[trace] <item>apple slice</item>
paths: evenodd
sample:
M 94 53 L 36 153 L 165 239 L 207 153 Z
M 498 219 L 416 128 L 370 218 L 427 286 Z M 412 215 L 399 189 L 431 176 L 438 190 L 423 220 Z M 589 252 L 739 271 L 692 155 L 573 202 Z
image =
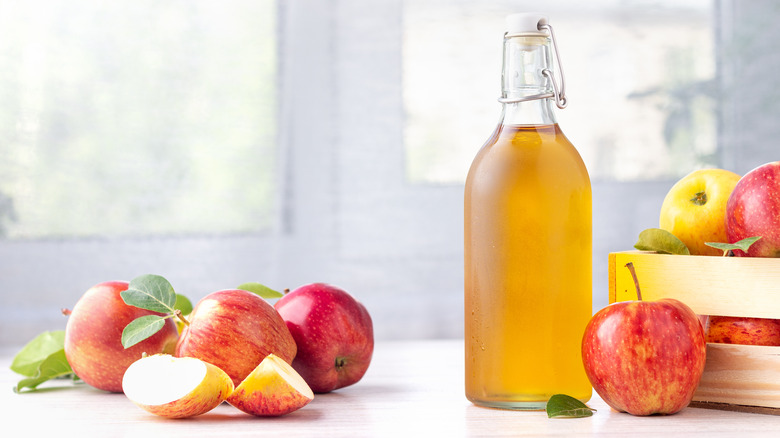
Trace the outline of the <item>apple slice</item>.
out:
M 314 397 L 312 390 L 300 375 L 285 361 L 273 354 L 269 354 L 239 385 L 227 400 L 233 406 L 247 413 L 257 416 L 281 416 L 299 409 L 309 403 Z
M 184 418 L 200 415 L 213 409 L 226 399 L 234 390 L 231 378 L 221 369 L 199 359 L 187 357 L 179 358 L 164 354 L 158 354 L 139 359 L 131 365 L 124 374 L 122 385 L 125 395 L 137 405 L 153 414 L 169 418 Z

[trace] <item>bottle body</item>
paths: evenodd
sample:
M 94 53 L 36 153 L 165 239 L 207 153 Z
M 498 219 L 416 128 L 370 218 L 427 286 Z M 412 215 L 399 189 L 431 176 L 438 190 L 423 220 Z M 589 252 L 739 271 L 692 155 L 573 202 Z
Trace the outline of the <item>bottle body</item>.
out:
M 562 392 L 586 402 L 591 396 L 591 386 L 584 372 L 581 357 L 581 339 L 592 312 L 592 205 L 590 179 L 581 158 L 556 123 L 525 125 L 508 123 L 512 118 L 504 117 L 496 131 L 480 151 L 471 166 L 466 183 L 464 202 L 465 248 L 465 343 L 466 397 L 475 404 L 509 409 L 543 409 L 550 396 Z

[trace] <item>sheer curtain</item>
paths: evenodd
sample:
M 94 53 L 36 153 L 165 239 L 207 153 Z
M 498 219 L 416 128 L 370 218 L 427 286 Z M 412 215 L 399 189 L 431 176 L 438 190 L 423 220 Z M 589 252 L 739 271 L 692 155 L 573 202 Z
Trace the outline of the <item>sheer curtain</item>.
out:
M 586 12 L 606 24 L 605 45 L 592 62 L 584 62 L 576 43 L 579 18 L 565 10 L 578 10 L 580 2 L 458 2 L 379 0 L 223 2 L 114 3 L 98 8 L 89 1 L 42 13 L 49 2 L 0 2 L 0 44 L 0 345 L 19 345 L 43 330 L 64 328 L 60 308 L 72 306 L 84 290 L 98 282 L 157 272 L 195 301 L 212 291 L 256 280 L 280 290 L 319 280 L 342 286 L 366 304 L 374 319 L 378 339 L 456 337 L 462 335 L 462 175 L 498 116 L 499 65 L 474 52 L 500 52 L 503 15 L 522 10 L 548 10 L 558 31 L 572 106 L 558 115 L 572 142 L 580 144 L 594 178 L 594 310 L 606 304 L 607 252 L 630 249 L 640 230 L 656 225 L 662 198 L 675 179 L 697 166 L 716 165 L 743 173 L 764 162 L 779 159 L 771 140 L 776 134 L 773 66 L 779 43 L 770 26 L 749 25 L 757 17 L 769 22 L 780 14 L 772 2 L 693 1 L 626 4 L 616 1 L 589 2 Z M 650 98 L 651 84 L 614 93 L 619 109 L 652 113 L 656 131 L 652 136 L 627 133 L 611 138 L 595 135 L 613 123 L 606 115 L 591 114 L 584 88 L 610 86 L 599 72 L 636 67 L 634 51 L 657 45 L 652 25 L 639 19 L 650 10 L 658 17 L 694 17 L 690 30 L 709 43 L 698 46 L 710 66 L 678 80 L 709 84 L 692 98 L 660 83 Z M 690 40 L 665 41 L 669 65 L 688 65 Z M 667 125 L 663 115 L 690 115 L 690 124 Z M 79 55 L 43 61 L 33 55 L 41 51 Z M 92 78 L 77 86 L 74 78 L 86 65 Z M 41 112 L 42 96 L 58 96 L 47 112 Z M 118 54 L 141 73 L 133 74 L 112 57 Z M 133 118 L 119 117 L 132 102 L 138 109 Z M 615 38 L 611 32 L 635 32 L 632 38 Z M 644 166 L 641 151 L 656 163 Z M 83 41 L 63 53 L 66 42 Z M 457 88 L 440 87 L 455 78 Z M 703 137 L 685 140 L 690 133 L 703 133 Z M 104 21 L 91 28 L 95 15 Z

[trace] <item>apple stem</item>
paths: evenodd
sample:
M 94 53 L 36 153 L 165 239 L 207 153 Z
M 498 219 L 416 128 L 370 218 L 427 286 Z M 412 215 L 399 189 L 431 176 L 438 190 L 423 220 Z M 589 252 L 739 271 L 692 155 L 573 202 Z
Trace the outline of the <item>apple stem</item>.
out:
M 635 285 L 637 296 L 638 301 L 642 301 L 642 297 L 640 288 L 638 280 L 635 271 L 635 269 L 632 262 L 630 262 L 625 265 L 626 268 L 628 268 L 632 276 Z
M 707 203 L 708 199 L 706 192 L 702 191 L 695 194 L 693 198 L 689 200 L 696 205 L 701 206 L 701 205 L 705 205 Z
M 180 320 L 187 326 L 191 325 L 190 324 L 189 321 L 185 318 L 181 311 L 182 310 L 176 309 L 174 312 L 175 316 Z

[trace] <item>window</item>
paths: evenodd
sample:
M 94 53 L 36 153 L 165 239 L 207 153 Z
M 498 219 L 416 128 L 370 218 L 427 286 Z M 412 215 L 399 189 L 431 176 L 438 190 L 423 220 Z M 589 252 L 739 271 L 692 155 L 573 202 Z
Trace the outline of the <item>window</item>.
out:
M 0 105 L 0 203 L 0 235 L 10 239 L 100 237 L 257 232 L 270 227 L 275 163 L 276 108 L 275 7 L 274 1 L 188 2 L 117 2 L 99 7 L 89 1 L 41 1 L 7 1 L 0 17 L 0 72 L 2 95 Z
M 19 345 L 43 330 L 64 328 L 64 321 L 58 309 L 72 307 L 86 288 L 103 281 L 132 278 L 145 272 L 165 275 L 181 292 L 196 300 L 210 291 L 238 285 L 238 278 L 267 281 L 274 256 L 266 237 L 278 226 L 278 112 L 277 5 L 275 1 L 120 1 L 101 4 L 91 1 L 11 0 L 0 3 L 0 270 L 0 345 Z
M 543 4 L 555 30 L 563 63 L 569 107 L 558 112 L 559 124 L 581 153 L 593 179 L 634 181 L 682 176 L 693 168 L 716 165 L 715 61 L 712 2 L 708 1 L 672 1 L 627 3 L 618 1 L 578 2 L 558 0 Z M 508 14 L 533 8 L 517 2 L 454 2 L 442 0 L 425 0 L 404 2 L 404 98 L 407 117 L 405 143 L 408 176 L 412 181 L 427 183 L 463 183 L 474 152 L 491 134 L 501 109 L 496 100 L 500 93 L 503 18 Z

